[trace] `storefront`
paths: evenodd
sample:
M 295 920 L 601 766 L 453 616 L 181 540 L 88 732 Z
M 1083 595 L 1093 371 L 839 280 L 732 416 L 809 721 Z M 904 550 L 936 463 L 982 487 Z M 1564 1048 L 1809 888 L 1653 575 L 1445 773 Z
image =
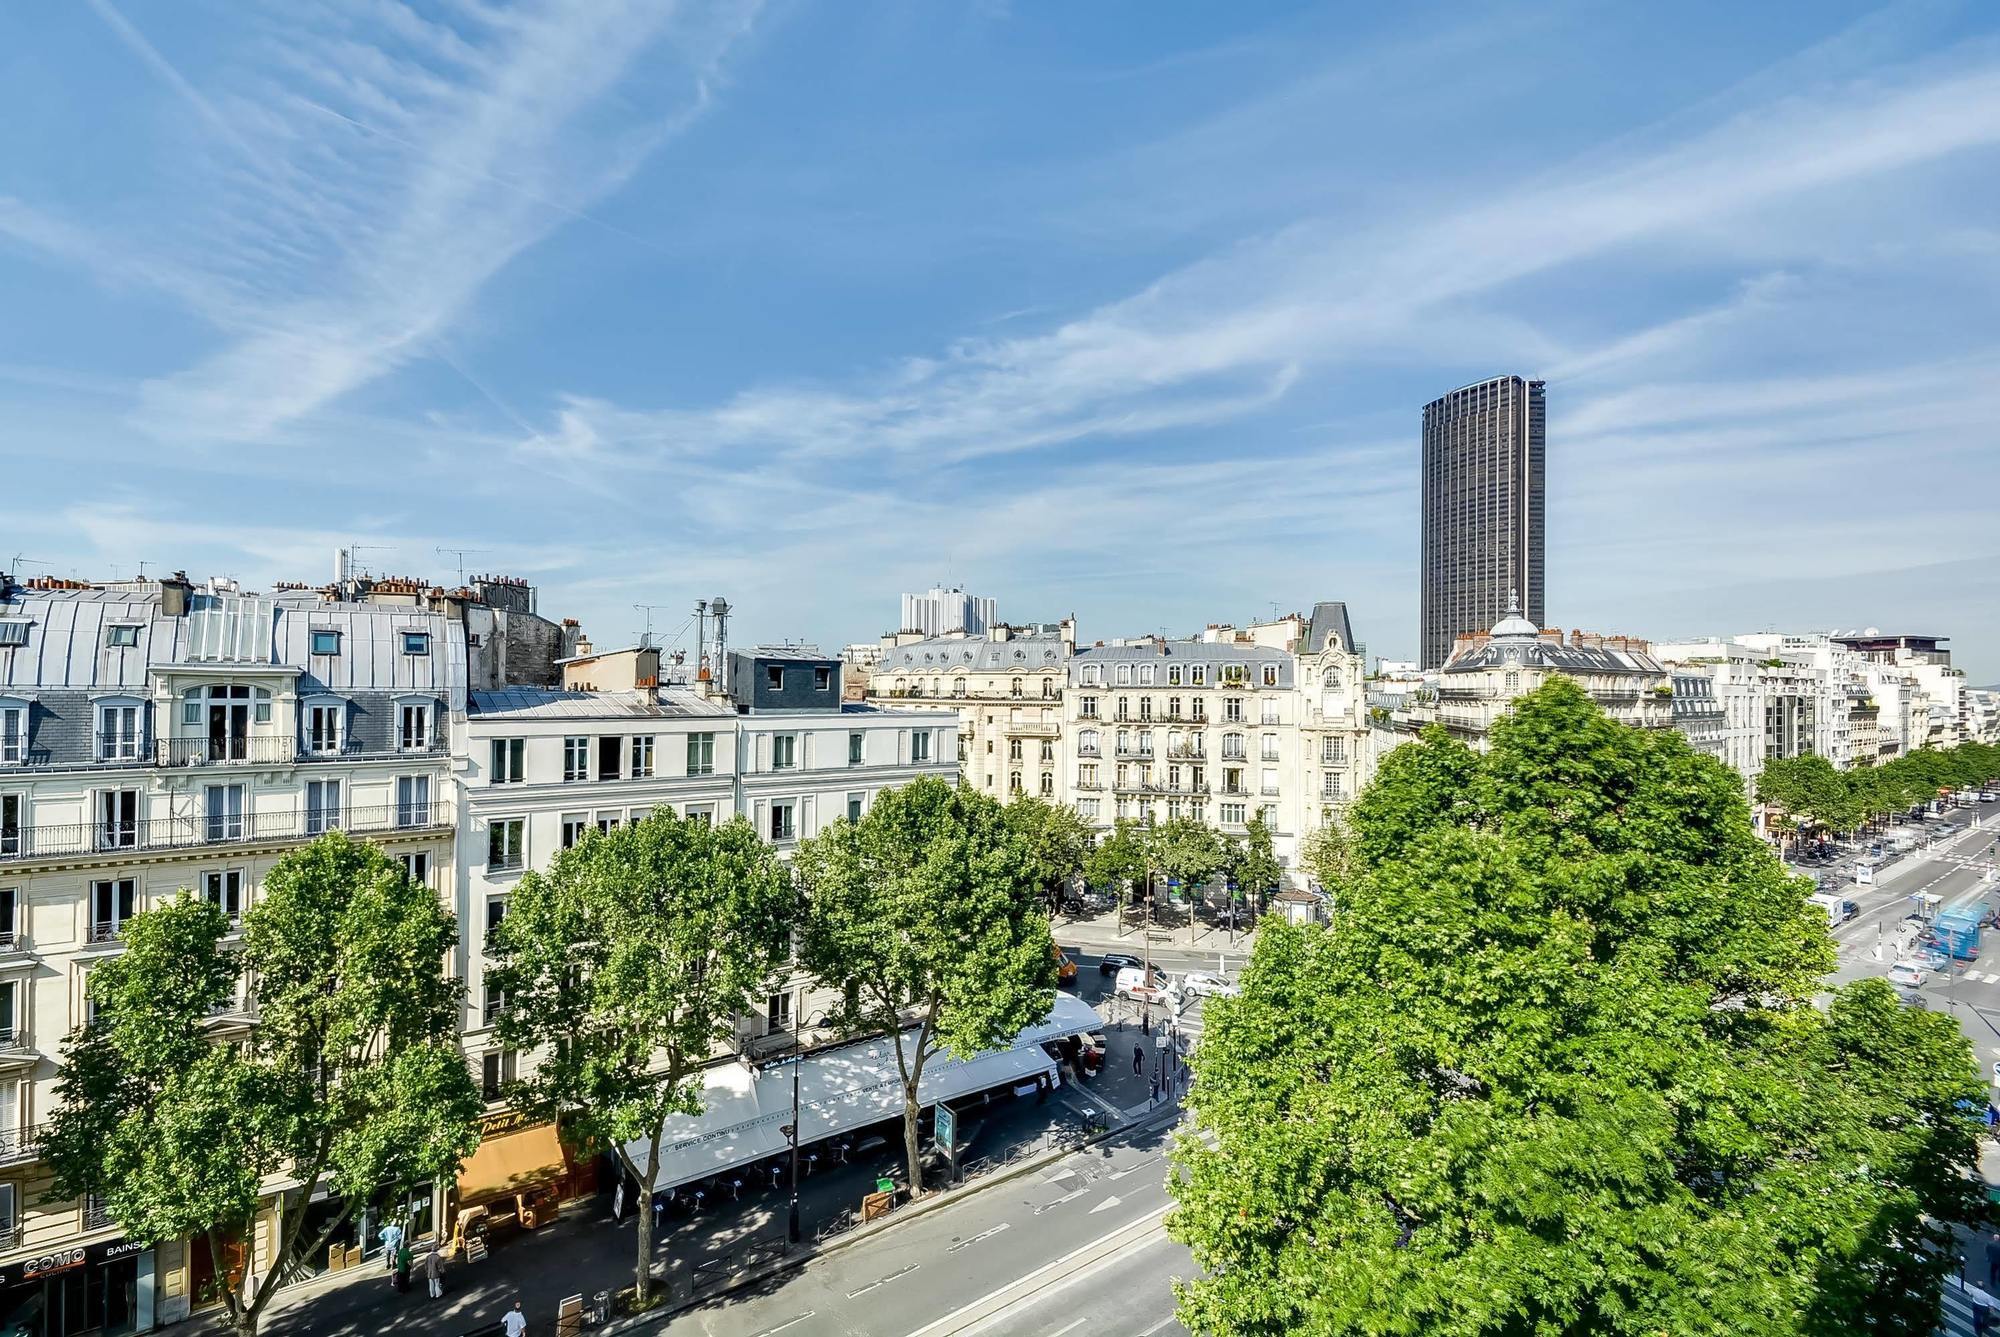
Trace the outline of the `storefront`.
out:
M 156 1255 L 149 1246 L 126 1240 L 113 1240 L 61 1249 L 0 1268 L 0 1337 L 77 1337 L 82 1334 L 116 1337 L 152 1331 L 155 1325 Z
M 461 1167 L 454 1193 L 453 1227 L 447 1245 L 456 1252 L 468 1222 L 505 1233 L 516 1229 L 533 1229 L 552 1220 L 561 1201 L 595 1191 L 595 1162 L 576 1163 L 562 1143 L 553 1124 L 531 1124 L 512 1112 L 489 1117 L 482 1125 L 483 1141 Z

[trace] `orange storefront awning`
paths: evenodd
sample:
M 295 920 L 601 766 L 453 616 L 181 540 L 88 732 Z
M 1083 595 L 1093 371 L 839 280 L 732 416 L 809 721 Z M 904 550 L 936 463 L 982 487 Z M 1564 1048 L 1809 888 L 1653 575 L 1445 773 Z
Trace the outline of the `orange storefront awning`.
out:
M 482 1143 L 462 1168 L 457 1182 L 460 1207 L 464 1207 L 519 1193 L 559 1180 L 565 1172 L 565 1159 L 553 1124 L 540 1126 L 488 1139 Z

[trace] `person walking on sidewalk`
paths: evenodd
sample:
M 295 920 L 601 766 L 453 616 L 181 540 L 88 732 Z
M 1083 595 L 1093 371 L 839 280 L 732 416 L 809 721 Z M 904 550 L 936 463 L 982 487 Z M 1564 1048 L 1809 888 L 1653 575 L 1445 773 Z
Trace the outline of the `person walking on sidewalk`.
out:
M 1989 1289 L 2000 1290 L 2000 1241 L 1989 1240 L 1985 1247 L 1988 1275 Z
M 442 1257 L 441 1250 L 435 1243 L 426 1255 L 422 1270 L 427 1286 L 429 1298 L 435 1300 L 441 1298 L 442 1292 L 441 1280 L 442 1268 Z
M 383 1247 L 383 1253 L 386 1271 L 395 1272 L 398 1251 L 402 1243 L 404 1232 L 400 1224 L 393 1220 L 383 1226 L 378 1234 Z
M 520 1300 L 516 1300 L 512 1309 L 504 1315 L 502 1322 L 505 1337 L 522 1337 L 527 1328 L 527 1322 L 521 1308 Z
M 1135 1075 L 1142 1074 L 1144 1066 L 1144 1050 L 1142 1045 L 1135 1044 L 1133 1054 L 1133 1071 Z

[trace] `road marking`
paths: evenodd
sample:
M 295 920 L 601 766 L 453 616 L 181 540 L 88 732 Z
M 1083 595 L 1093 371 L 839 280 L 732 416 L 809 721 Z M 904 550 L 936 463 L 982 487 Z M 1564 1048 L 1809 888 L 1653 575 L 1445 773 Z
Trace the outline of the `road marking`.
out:
M 1121 1199 L 1114 1195 L 1093 1207 L 1088 1214 L 1093 1214 L 1116 1207 L 1121 1204 Z
M 1010 1223 L 1002 1223 L 948 1247 L 947 1253 L 954 1253 L 1005 1231 L 1010 1228 Z
M 855 1290 L 846 1293 L 848 1299 L 856 1298 L 916 1270 L 921 1265 L 913 1263 L 897 1271 Z
M 1089 1318 L 1080 1318 L 1053 1333 L 1049 1337 L 1062 1337 L 1089 1322 Z
M 1090 1190 L 1086 1187 L 1081 1187 L 1067 1193 L 1052 1201 L 1036 1207 L 1033 1214 L 1038 1216 L 1045 1212 L 1084 1195 Z
M 1156 1155 L 1134 1165 L 1118 1170 L 1107 1175 L 1107 1179 L 1113 1181 L 1119 1180 L 1139 1170 L 1160 1162 L 1162 1158 Z
M 1172 1316 L 1145 1330 L 1139 1337 L 1150 1337 L 1162 1331 L 1177 1321 L 1177 1316 Z
M 816 1316 L 816 1311 L 807 1311 L 784 1322 L 760 1333 L 755 1337 L 771 1337 Z
M 909 1337 L 941 1337 L 968 1332 L 1004 1315 L 1009 1306 L 1005 1298 L 1012 1293 L 1022 1301 L 1073 1282 L 1093 1271 L 1129 1256 L 1141 1244 L 1166 1239 L 1161 1221 L 1171 1204 L 1163 1204 L 1137 1219 L 1122 1225 L 1023 1276 L 1009 1282 L 917 1330 Z

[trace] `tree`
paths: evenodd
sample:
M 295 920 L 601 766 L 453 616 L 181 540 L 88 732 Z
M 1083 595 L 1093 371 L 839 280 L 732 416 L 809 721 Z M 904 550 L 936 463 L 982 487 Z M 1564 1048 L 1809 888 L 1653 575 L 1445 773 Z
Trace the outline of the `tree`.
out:
M 1231 875 L 1235 878 L 1242 898 L 1262 910 L 1267 904 L 1267 897 L 1283 880 L 1283 868 L 1275 856 L 1271 831 L 1262 808 L 1250 818 L 1240 844 L 1234 841 Z M 1337 830 L 1330 819 L 1319 830 Z
M 1124 817 L 1114 821 L 1113 830 L 1095 845 L 1085 858 L 1085 876 L 1090 885 L 1109 888 L 1122 897 L 1124 888 L 1129 884 L 1135 886 L 1148 877 L 1151 868 L 1147 831 Z
M 94 968 L 87 983 L 97 1016 L 65 1040 L 57 1108 L 43 1143 L 58 1200 L 95 1193 L 131 1238 L 152 1241 L 189 1237 L 210 1255 L 234 1329 L 250 1334 L 294 1259 L 316 1255 L 358 1207 L 455 1171 L 478 1142 L 479 1097 L 455 1041 L 462 986 L 442 973 L 457 934 L 453 916 L 382 851 L 334 832 L 281 858 L 265 878 L 262 895 L 245 916 L 241 949 L 224 945 L 229 925 L 218 909 L 188 894 L 126 922 L 123 951 Z M 250 1240 L 267 1177 L 283 1174 L 303 1185 L 276 1199 L 278 1260 L 242 1290 L 225 1261 Z M 246 980 L 256 1021 L 240 1044 L 223 1044 L 213 1036 L 214 1016 Z M 324 1177 L 342 1204 L 317 1241 L 300 1246 L 312 1188 Z
M 1752 828 L 1738 777 L 1672 733 L 1631 730 L 1607 720 L 1574 684 L 1560 678 L 1519 700 L 1477 758 L 1436 737 L 1391 756 L 1350 814 L 1359 858 L 1338 915 L 1325 927 L 1267 923 L 1236 998 L 1210 1000 L 1191 1103 L 1202 1139 L 1180 1144 L 1171 1226 L 1206 1275 L 1180 1288 L 1180 1320 L 1196 1334 L 1571 1335 L 1929 1333 L 1953 1256 L 1951 1226 L 1981 1218 L 1974 1168 L 1980 1121 L 1959 1111 L 1983 1094 L 1968 1046 L 1949 1017 L 1900 1007 L 1880 980 L 1838 988 L 1825 1012 L 1811 1004 L 1834 960 L 1825 925 Z M 1466 782 L 1449 803 L 1433 782 L 1447 768 Z
M 1034 864 L 1010 828 L 1000 805 L 965 786 L 925 777 L 879 794 L 859 824 L 840 822 L 802 843 L 793 864 L 808 899 L 802 958 L 820 982 L 842 994 L 841 1020 L 850 1026 L 881 1031 L 892 1038 L 904 1099 L 904 1142 L 911 1190 L 922 1192 L 919 1131 L 921 1075 L 939 1050 L 963 1060 L 1000 1045 L 1051 1012 L 1056 976 L 1053 941 L 1040 907 Z
M 1063 891 L 1083 868 L 1093 845 L 1093 833 L 1074 808 L 1030 795 L 1016 796 L 1003 810 L 1009 826 L 1029 859 L 1033 876 L 1052 914 L 1059 906 Z
M 1341 818 L 1329 812 L 1320 825 L 1307 832 L 1300 845 L 1300 863 L 1324 891 L 1337 898 L 1355 871 L 1356 857 L 1351 836 Z
M 1148 846 L 1153 868 L 1172 882 L 1178 882 L 1187 900 L 1190 943 L 1194 940 L 1195 910 L 1201 889 L 1229 864 L 1230 855 L 1218 833 L 1204 822 L 1191 817 L 1169 818 L 1151 831 Z
M 513 1094 L 517 1107 L 558 1120 L 567 1132 L 613 1153 L 650 1202 L 657 1186 L 664 1130 L 669 1116 L 702 1112 L 703 1070 L 786 956 L 798 901 L 774 853 L 741 818 L 719 825 L 661 810 L 630 826 L 592 834 L 556 857 L 547 874 L 527 873 L 515 888 L 491 947 L 499 965 L 488 978 L 505 1000 L 496 1028 L 504 1045 L 537 1054 L 535 1066 Z M 651 1211 L 639 1211 L 636 1236 L 635 1299 L 641 1310 L 651 1304 Z M 643 1164 L 629 1150 L 636 1140 L 647 1147 Z
M 1860 816 L 1848 777 L 1837 771 L 1827 759 L 1811 753 L 1789 758 L 1767 761 L 1756 782 L 1758 800 L 1782 808 L 1804 832 L 1816 829 L 1842 830 L 1858 823 Z

